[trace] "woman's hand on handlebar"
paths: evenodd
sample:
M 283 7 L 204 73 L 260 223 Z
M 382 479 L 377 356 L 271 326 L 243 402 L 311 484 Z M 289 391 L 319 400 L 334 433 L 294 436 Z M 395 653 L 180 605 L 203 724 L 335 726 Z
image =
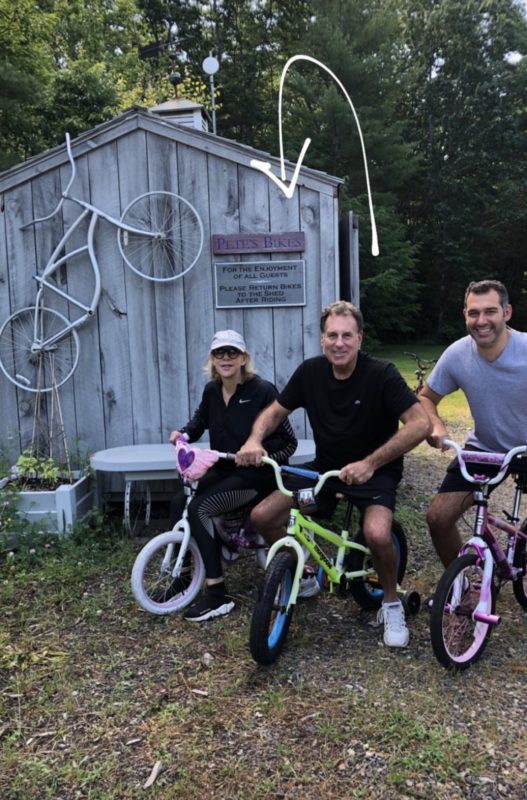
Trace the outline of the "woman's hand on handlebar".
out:
M 267 452 L 260 442 L 257 440 L 249 438 L 236 454 L 235 463 L 239 466 L 262 466 L 262 457 L 267 456 Z
M 176 443 L 178 438 L 182 437 L 183 435 L 181 432 L 176 430 L 177 431 L 172 431 L 169 437 L 169 441 L 173 444 L 175 444 Z

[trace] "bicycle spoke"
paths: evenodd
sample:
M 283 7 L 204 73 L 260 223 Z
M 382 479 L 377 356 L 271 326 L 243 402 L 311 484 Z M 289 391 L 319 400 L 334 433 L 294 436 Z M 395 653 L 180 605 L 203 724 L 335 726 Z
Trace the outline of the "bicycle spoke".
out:
M 31 392 L 46 392 L 61 385 L 71 376 L 78 362 L 79 346 L 77 332 L 71 329 L 67 319 L 53 309 L 32 307 L 19 310 L 7 320 L 0 331 L 0 367 L 8 379 L 17 386 Z
M 130 268 L 143 277 L 156 281 L 168 281 L 180 277 L 191 269 L 200 255 L 203 242 L 203 231 L 201 221 L 195 209 L 184 199 L 168 192 L 152 192 L 138 198 L 130 204 L 123 214 L 121 222 L 137 231 L 119 230 L 118 241 L 122 256 Z M 159 234 L 157 237 L 141 235 L 140 231 Z

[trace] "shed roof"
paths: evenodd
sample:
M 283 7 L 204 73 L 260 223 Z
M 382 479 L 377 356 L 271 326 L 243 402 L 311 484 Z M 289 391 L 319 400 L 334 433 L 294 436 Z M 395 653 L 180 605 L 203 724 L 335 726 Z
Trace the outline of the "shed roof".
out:
M 163 118 L 152 112 L 142 108 L 131 108 L 120 115 L 81 134 L 71 143 L 76 158 L 89 150 L 114 140 L 134 130 L 143 129 L 245 166 L 249 166 L 250 160 L 256 158 L 270 162 L 278 175 L 280 168 L 280 159 L 265 152 L 223 137 L 183 125 Z M 11 188 L 59 166 L 67 162 L 66 146 L 63 144 L 28 159 L 24 162 L 0 173 L 0 193 Z M 315 169 L 303 166 L 299 172 L 298 184 L 325 193 L 333 194 L 344 181 L 340 178 Z M 286 160 L 286 168 L 291 174 L 296 165 Z

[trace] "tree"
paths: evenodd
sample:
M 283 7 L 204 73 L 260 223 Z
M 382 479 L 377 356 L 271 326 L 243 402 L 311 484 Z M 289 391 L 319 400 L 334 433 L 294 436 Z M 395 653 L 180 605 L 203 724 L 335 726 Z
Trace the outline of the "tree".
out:
M 403 198 L 413 241 L 421 245 L 420 274 L 425 290 L 423 302 L 427 310 L 420 332 L 451 338 L 461 330 L 459 307 L 465 286 L 471 279 L 501 278 L 508 283 L 514 300 L 519 299 L 524 279 L 525 237 L 527 210 L 521 199 L 527 179 L 525 90 L 526 65 L 513 54 L 527 51 L 527 21 L 513 0 L 464 0 L 405 0 L 399 3 L 402 37 L 400 54 L 401 76 L 405 92 L 404 113 L 408 138 L 424 165 L 414 189 Z
M 417 307 L 417 289 L 414 272 L 414 247 L 408 240 L 405 226 L 398 209 L 397 197 L 411 181 L 419 165 L 403 135 L 403 127 L 398 115 L 398 90 L 393 54 L 398 31 L 396 15 L 387 12 L 386 3 L 380 0 L 313 0 L 307 32 L 292 43 L 295 51 L 317 58 L 335 74 L 346 88 L 356 108 L 365 142 L 379 236 L 380 256 L 371 256 L 371 237 L 363 160 L 358 131 L 350 108 L 342 92 L 327 72 L 310 63 L 295 62 L 287 78 L 284 123 L 287 154 L 295 162 L 305 137 L 313 138 L 305 163 L 345 178 L 342 206 L 343 211 L 352 209 L 360 218 L 361 304 L 364 310 L 370 336 L 383 339 L 403 338 L 412 329 Z

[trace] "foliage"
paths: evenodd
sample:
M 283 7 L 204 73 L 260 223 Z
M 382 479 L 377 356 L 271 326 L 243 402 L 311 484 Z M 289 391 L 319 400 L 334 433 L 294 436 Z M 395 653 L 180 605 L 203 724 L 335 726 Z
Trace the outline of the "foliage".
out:
M 0 134 L 3 143 L 0 170 L 63 141 L 66 129 L 74 135 L 108 119 L 132 105 L 152 106 L 175 95 L 170 72 L 182 76 L 176 92 L 210 106 L 210 92 L 200 64 L 209 51 L 218 57 L 221 70 L 215 75 L 218 134 L 277 153 L 277 90 L 282 67 L 290 56 L 304 53 L 320 60 L 339 77 L 355 104 L 364 135 L 380 243 L 380 257 L 372 257 L 362 154 L 355 122 L 343 95 L 328 74 L 311 64 L 295 63 L 285 85 L 284 142 L 287 156 L 295 162 L 305 137 L 313 139 L 305 160 L 308 165 L 346 178 L 341 198 L 342 211 L 353 210 L 360 218 L 361 301 L 372 339 L 403 342 L 409 333 L 446 340 L 461 333 L 462 321 L 459 312 L 465 286 L 471 279 L 500 278 L 508 285 L 515 312 L 514 324 L 521 329 L 527 325 L 527 298 L 524 263 L 527 246 L 527 209 L 524 200 L 527 177 L 527 109 L 524 98 L 527 66 L 527 19 L 524 6 L 516 0 L 295 0 L 21 0 L 0 0 Z
M 463 4 L 452 0 L 436 2 L 410 0 L 394 3 L 399 8 L 402 33 L 399 61 L 407 133 L 422 161 L 422 174 L 403 204 L 407 212 L 412 239 L 421 246 L 421 276 L 427 291 L 426 304 L 429 314 L 424 329 L 450 338 L 461 330 L 459 310 L 464 288 L 470 280 L 497 277 L 507 282 L 514 303 L 520 301 L 524 286 L 524 260 L 527 211 L 519 196 L 527 180 L 527 111 L 525 105 L 526 62 L 513 55 L 527 53 L 527 21 L 514 0 L 467 0 Z
M 52 457 L 46 457 L 38 456 L 26 449 L 19 457 L 16 463 L 17 473 L 20 478 L 25 478 L 30 479 L 41 478 L 45 481 L 57 481 L 59 477 L 59 467 L 54 461 Z
M 398 92 L 394 54 L 398 20 L 379 0 L 366 4 L 361 0 L 312 0 L 313 13 L 307 30 L 295 45 L 300 51 L 317 59 L 330 68 L 346 88 L 356 109 L 365 142 L 379 238 L 380 257 L 371 256 L 371 235 L 362 149 L 354 116 L 345 97 L 331 76 L 312 64 L 297 62 L 292 69 L 286 85 L 288 114 L 284 124 L 288 154 L 295 160 L 305 137 L 313 139 L 306 158 L 308 165 L 345 177 L 345 187 L 342 197 L 342 211 L 351 210 L 360 217 L 361 302 L 370 336 L 378 339 L 401 338 L 412 329 L 417 310 L 416 249 L 408 240 L 405 225 L 397 206 L 397 193 L 404 190 L 418 170 L 419 164 L 403 136 L 403 128 L 397 114 Z

